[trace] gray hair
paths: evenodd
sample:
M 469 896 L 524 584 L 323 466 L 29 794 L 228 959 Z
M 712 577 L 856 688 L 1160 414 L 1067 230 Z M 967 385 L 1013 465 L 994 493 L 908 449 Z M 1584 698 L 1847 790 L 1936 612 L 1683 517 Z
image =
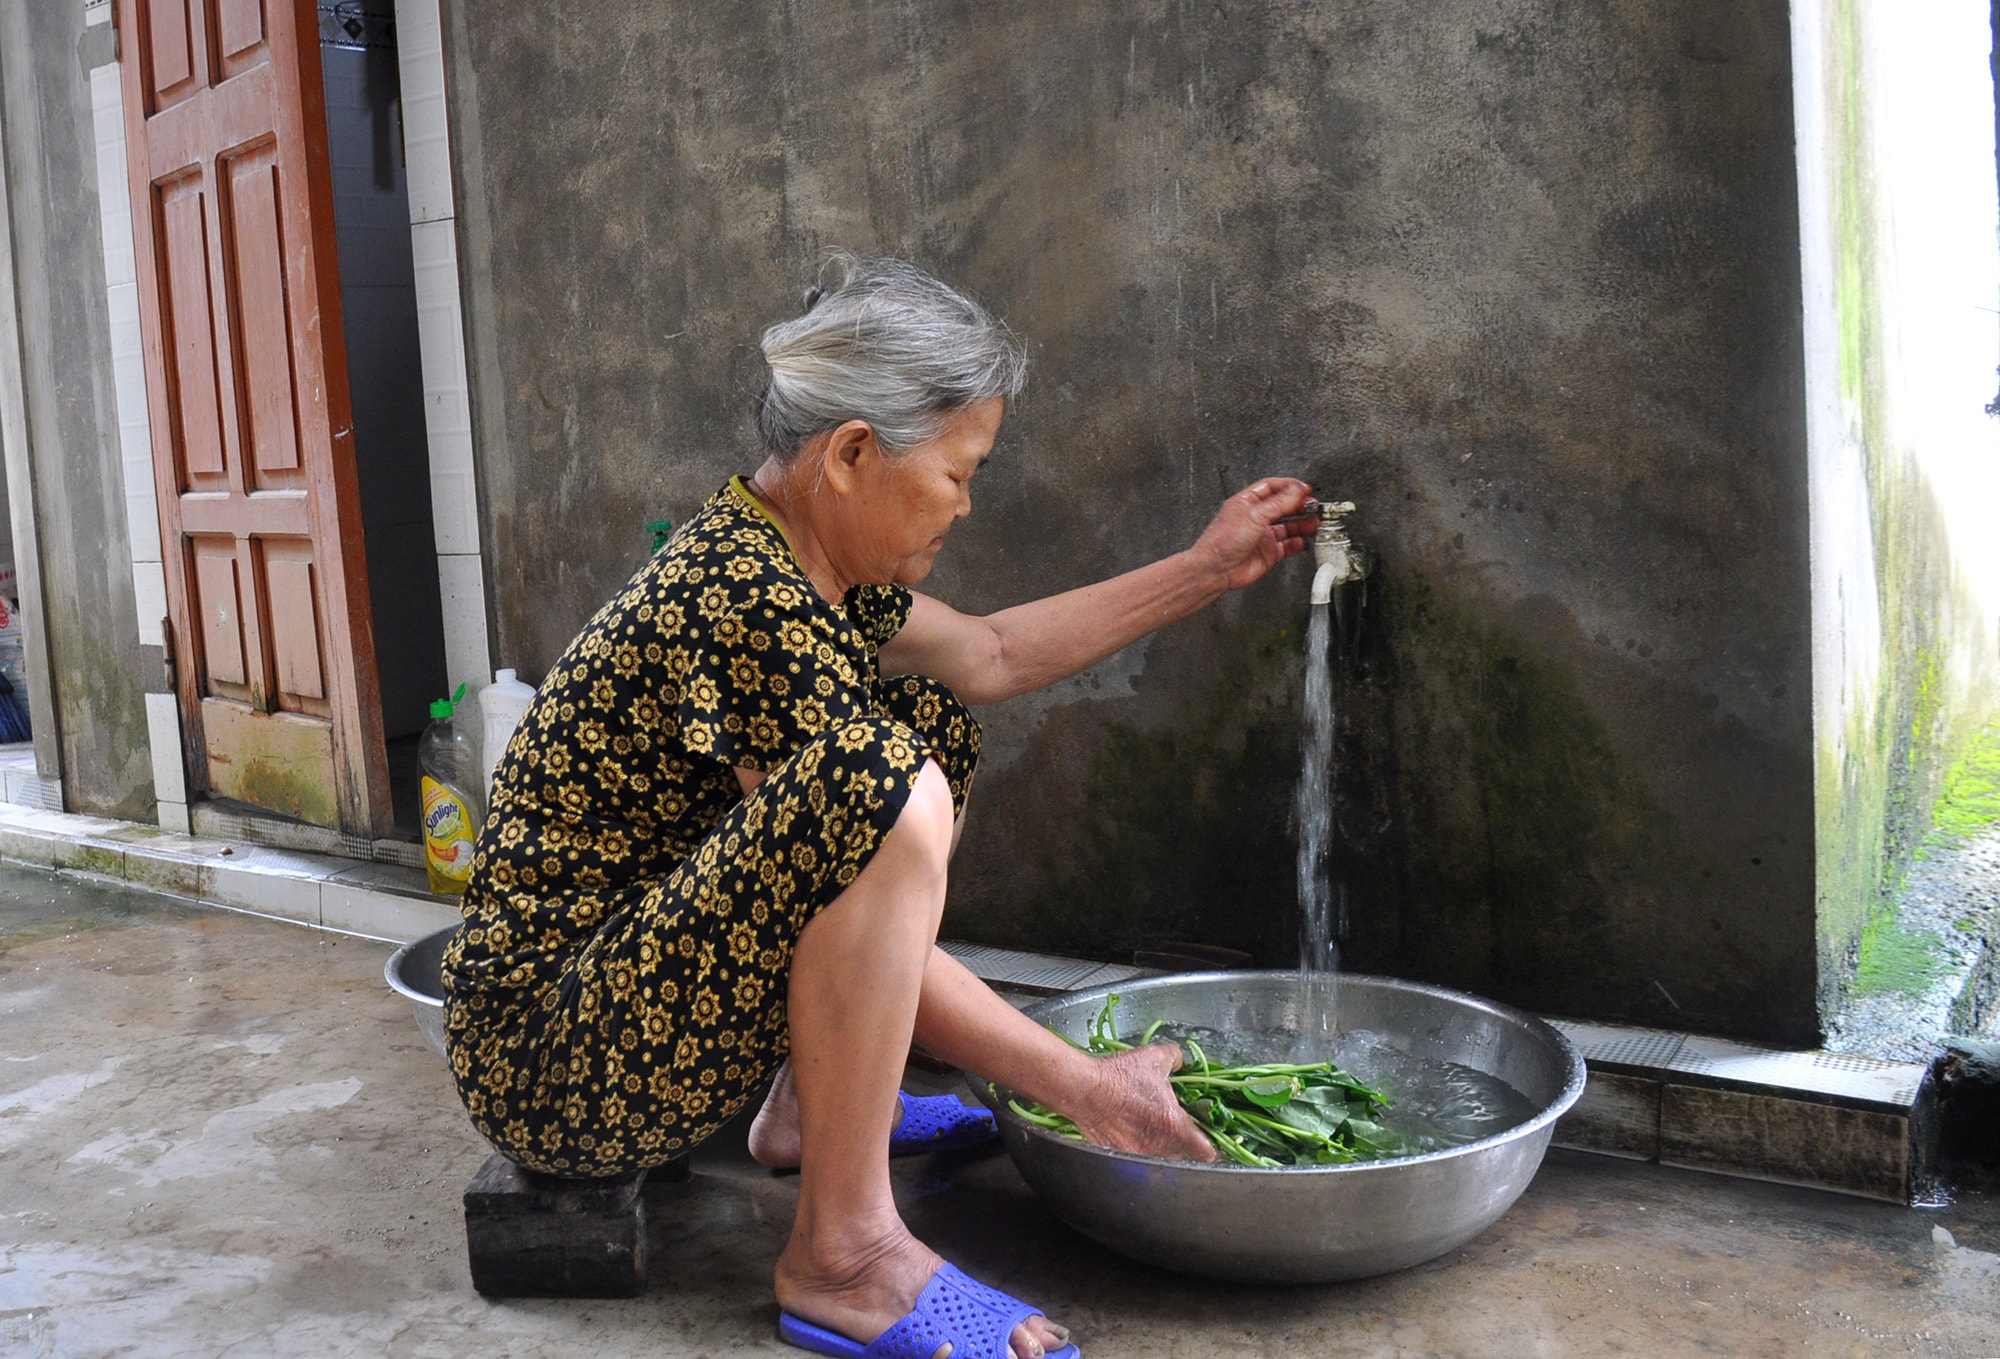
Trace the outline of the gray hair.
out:
M 755 408 L 758 431 L 769 455 L 788 463 L 811 438 L 854 419 L 868 422 L 885 451 L 902 452 L 938 436 L 951 414 L 996 396 L 1013 398 L 1024 384 L 1028 356 L 1015 338 L 982 305 L 908 262 L 894 259 L 861 259 L 841 252 L 831 257 L 805 298 L 805 314 L 766 329 L 760 343 L 771 373 Z

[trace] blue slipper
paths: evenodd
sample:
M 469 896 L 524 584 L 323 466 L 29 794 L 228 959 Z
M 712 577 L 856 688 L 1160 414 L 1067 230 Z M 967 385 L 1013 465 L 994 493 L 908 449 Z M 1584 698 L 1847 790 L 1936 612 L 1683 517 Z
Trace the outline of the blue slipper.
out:
M 950 1095 L 924 1097 L 901 1093 L 903 1117 L 891 1134 L 889 1153 L 893 1158 L 972 1148 L 991 1142 L 998 1137 L 997 1124 L 989 1110 L 969 1106 Z
M 889 1155 L 893 1158 L 969 1149 L 987 1144 L 998 1138 L 997 1122 L 989 1111 L 967 1105 L 948 1095 L 926 1097 L 900 1092 L 903 1114 L 891 1137 Z M 773 1167 L 771 1173 L 775 1178 L 798 1175 L 798 1167 Z
M 944 1344 L 952 1345 L 951 1359 L 1013 1359 L 1009 1338 L 1018 1323 L 1042 1313 L 1010 1296 L 975 1281 L 950 1264 L 943 1265 L 928 1281 L 911 1311 L 866 1346 L 780 1311 L 779 1337 L 795 1346 L 836 1359 L 928 1359 Z M 1080 1359 L 1080 1350 L 1073 1344 L 1048 1353 L 1045 1359 Z

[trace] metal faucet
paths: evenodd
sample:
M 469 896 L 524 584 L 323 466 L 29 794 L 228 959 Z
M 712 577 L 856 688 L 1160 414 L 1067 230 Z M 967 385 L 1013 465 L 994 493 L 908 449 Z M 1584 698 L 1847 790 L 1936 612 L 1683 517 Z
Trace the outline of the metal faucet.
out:
M 1320 524 L 1313 541 L 1313 550 L 1318 566 L 1313 579 L 1311 602 L 1315 605 L 1327 604 L 1337 586 L 1366 578 L 1372 566 L 1372 554 L 1352 543 L 1347 534 L 1343 518 L 1357 509 L 1353 502 L 1317 502 Z

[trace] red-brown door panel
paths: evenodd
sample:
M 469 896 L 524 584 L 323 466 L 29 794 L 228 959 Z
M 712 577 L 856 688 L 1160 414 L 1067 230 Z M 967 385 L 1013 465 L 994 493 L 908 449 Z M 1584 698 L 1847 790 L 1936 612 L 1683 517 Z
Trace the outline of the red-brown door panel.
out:
M 266 57 L 262 49 L 266 34 L 264 7 L 260 0 L 213 0 L 214 28 L 215 36 L 212 49 L 216 55 L 216 68 L 225 79 L 251 65 L 260 64 Z
M 330 716 L 325 683 L 325 639 L 318 602 L 311 542 L 304 539 L 267 538 L 260 542 L 264 581 L 259 594 L 265 602 L 267 623 L 265 631 L 271 640 L 276 708 L 318 716 Z
M 233 538 L 197 537 L 187 539 L 193 564 L 193 590 L 189 605 L 197 621 L 195 632 L 201 644 L 201 663 L 209 682 L 206 690 L 211 694 L 249 701 L 251 679 L 249 650 L 244 637 L 244 599 L 238 568 L 237 545 Z
M 118 0 L 118 23 L 139 53 L 123 73 L 149 403 L 179 698 L 194 789 L 368 836 L 389 828 L 389 798 L 353 448 L 314 3 L 297 0 Z
M 244 489 L 291 489 L 302 485 L 299 425 L 284 232 L 279 197 L 279 171 L 274 140 L 232 155 L 223 163 L 226 192 L 223 226 L 225 255 L 230 262 L 228 290 L 235 347 L 240 425 L 248 454 L 243 472 Z
M 196 37 L 203 25 L 195 0 L 140 0 L 144 22 L 126 26 L 126 32 L 144 34 L 140 64 L 147 95 L 146 106 L 148 113 L 158 112 L 198 93 Z
M 165 277 L 159 290 L 162 324 L 171 353 L 166 395 L 170 409 L 167 445 L 174 467 L 173 484 L 185 491 L 226 489 L 220 401 L 210 287 L 208 202 L 202 174 L 198 166 L 156 187 L 158 270 Z

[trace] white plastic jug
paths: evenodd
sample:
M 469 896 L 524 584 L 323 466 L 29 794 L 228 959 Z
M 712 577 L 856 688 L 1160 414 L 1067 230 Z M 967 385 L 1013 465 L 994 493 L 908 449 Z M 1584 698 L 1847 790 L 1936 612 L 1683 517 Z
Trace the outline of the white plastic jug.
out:
M 535 689 L 517 679 L 515 669 L 508 668 L 496 671 L 495 682 L 479 691 L 479 705 L 483 720 L 481 748 L 486 761 L 485 788 L 490 797 L 495 772 L 511 738 L 535 696 Z

